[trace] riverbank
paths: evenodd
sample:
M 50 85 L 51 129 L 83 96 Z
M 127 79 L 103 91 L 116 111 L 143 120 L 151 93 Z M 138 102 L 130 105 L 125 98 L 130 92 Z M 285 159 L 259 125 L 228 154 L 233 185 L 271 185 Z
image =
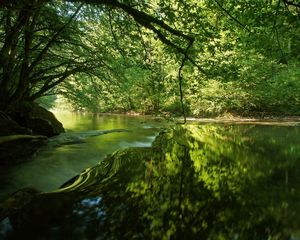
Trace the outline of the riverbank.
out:
M 285 116 L 281 115 L 279 116 L 273 115 L 261 117 L 257 116 L 241 116 L 226 114 L 222 116 L 210 117 L 202 117 L 188 116 L 186 119 L 188 123 L 218 123 L 247 124 L 270 125 L 295 126 L 300 125 L 300 116 Z M 77 114 L 85 116 L 116 116 L 139 117 L 148 119 L 152 119 L 159 122 L 160 121 L 179 123 L 183 122 L 184 118 L 182 117 L 170 116 L 170 114 L 154 115 L 143 114 L 136 112 L 131 111 L 123 113 L 113 113 L 109 112 L 105 113 L 78 112 L 72 112 L 73 114 Z M 71 113 L 68 111 L 54 110 L 54 114 L 58 114 L 62 115 L 62 113 Z
M 300 115 L 287 113 L 265 112 L 252 112 L 242 114 L 227 112 L 220 114 L 197 114 L 199 115 L 186 114 L 186 118 L 207 119 L 286 119 L 284 118 L 291 119 L 300 119 Z M 127 111 L 98 112 L 86 111 L 81 110 L 75 111 L 69 108 L 58 108 L 56 107 L 48 110 L 55 112 L 72 112 L 78 114 L 85 114 L 108 115 L 117 115 L 140 116 L 150 116 L 154 117 L 173 118 L 177 118 L 182 116 L 182 113 L 177 111 L 175 112 L 162 111 L 144 112 L 131 110 Z
M 190 118 L 190 116 L 187 120 L 188 122 L 205 123 L 216 123 L 223 124 L 221 123 L 240 124 L 247 124 L 266 125 L 287 126 L 300 126 L 300 117 L 285 117 L 255 118 L 231 117 L 233 118 L 224 117 L 210 118 Z M 179 120 L 183 120 L 181 117 Z

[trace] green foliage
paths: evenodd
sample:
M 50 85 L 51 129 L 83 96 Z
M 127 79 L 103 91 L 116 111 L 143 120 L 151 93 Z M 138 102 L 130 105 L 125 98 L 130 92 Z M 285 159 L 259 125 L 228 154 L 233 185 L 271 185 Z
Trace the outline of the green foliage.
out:
M 13 101 L 34 100 L 49 93 L 62 95 L 71 103 L 74 109 L 97 112 L 120 112 L 133 111 L 148 114 L 182 114 L 178 77 L 184 54 L 188 59 L 182 67 L 184 106 L 188 114 L 196 116 L 216 116 L 228 113 L 240 115 L 281 115 L 298 114 L 299 88 L 299 37 L 300 29 L 298 8 L 283 1 L 252 0 L 176 1 L 155 0 L 150 4 L 145 1 L 123 1 L 101 2 L 97 5 L 72 3 L 61 1 L 48 3 L 44 1 L 17 5 L 6 5 L 0 13 L 2 19 L 0 28 L 1 66 L 0 84 L 1 88 L 2 108 Z M 192 38 L 195 42 L 186 54 L 185 49 Z M 28 11 L 28 6 L 32 7 L 33 11 Z M 77 1 L 85 3 L 90 1 Z
M 50 95 L 48 96 L 44 96 L 36 100 L 37 103 L 41 106 L 47 109 L 51 109 L 51 108 L 55 107 L 57 96 L 55 95 Z

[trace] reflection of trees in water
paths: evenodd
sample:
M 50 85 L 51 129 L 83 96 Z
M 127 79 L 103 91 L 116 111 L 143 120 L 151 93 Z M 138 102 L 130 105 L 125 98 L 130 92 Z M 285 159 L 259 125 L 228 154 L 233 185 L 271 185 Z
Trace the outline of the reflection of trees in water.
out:
M 293 168 L 294 163 L 286 161 L 287 156 L 280 143 L 273 139 L 273 148 L 277 151 L 277 155 L 269 157 L 253 152 L 255 145 L 261 143 L 260 147 L 264 149 L 264 139 L 257 138 L 253 145 L 253 135 L 247 134 L 252 128 L 243 127 L 244 134 L 240 132 L 238 127 L 194 126 L 188 126 L 166 133 L 164 138 L 159 138 L 154 145 L 158 152 L 162 150 L 164 154 L 152 160 L 151 164 L 147 164 L 148 179 L 129 185 L 129 189 L 139 198 L 144 209 L 143 217 L 149 221 L 151 230 L 150 235 L 155 238 L 163 236 L 167 239 L 174 237 L 179 239 L 186 238 L 216 239 L 220 238 L 231 239 L 237 237 L 241 239 L 278 239 L 282 239 L 285 235 L 284 222 L 289 221 L 295 221 L 284 214 L 289 201 L 293 196 L 287 190 L 286 181 L 281 178 L 274 179 L 277 171 L 283 175 Z
M 21 221 L 17 223 L 31 229 L 35 223 L 40 227 L 39 231 L 50 231 L 53 236 L 64 236 L 79 239 L 86 237 L 101 239 L 290 239 L 286 236 L 298 229 L 299 191 L 297 187 L 299 183 L 299 171 L 297 167 L 297 154 L 300 149 L 298 142 L 293 140 L 286 147 L 286 139 L 282 139 L 282 135 L 269 138 L 267 132 L 262 131 L 270 128 L 263 129 L 250 126 L 217 126 L 213 125 L 189 126 L 178 126 L 173 129 L 160 134 L 151 148 L 133 148 L 117 152 L 107 158 L 97 166 L 83 173 L 66 187 L 58 192 L 46 194 L 37 199 L 15 218 L 24 219 L 24 215 L 31 217 L 27 224 Z M 286 136 L 291 137 L 288 128 L 282 130 Z M 41 228 L 41 223 L 46 220 L 45 228 Z M 55 219 L 50 224 L 49 219 Z

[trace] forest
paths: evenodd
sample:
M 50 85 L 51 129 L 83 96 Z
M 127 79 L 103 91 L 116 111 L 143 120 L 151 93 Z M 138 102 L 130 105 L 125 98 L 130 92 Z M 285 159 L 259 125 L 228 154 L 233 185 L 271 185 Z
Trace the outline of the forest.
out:
M 52 0 L 0 0 L 0 239 L 126 239 L 281 240 L 300 240 L 300 235 L 300 171 L 300 31 L 300 0 Z
M 198 1 L 145 1 L 126 0 L 122 1 L 55 1 L 33 0 L 31 1 L 1 1 L 0 52 L 0 107 L 1 111 L 8 114 L 21 103 L 34 101 L 48 108 L 52 106 L 57 98 L 63 99 L 73 110 L 93 112 L 136 112 L 144 114 L 163 114 L 180 115 L 184 114 L 198 117 L 221 116 L 227 113 L 242 116 L 272 116 L 299 115 L 299 71 L 300 44 L 299 1 L 276 0 L 257 0 L 235 1 L 228 0 Z

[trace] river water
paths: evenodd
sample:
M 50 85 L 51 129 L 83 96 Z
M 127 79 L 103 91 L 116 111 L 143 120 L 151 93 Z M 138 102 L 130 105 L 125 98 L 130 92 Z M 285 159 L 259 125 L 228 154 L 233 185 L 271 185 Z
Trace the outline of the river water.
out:
M 6 167 L 0 170 L 0 201 L 17 190 L 26 187 L 32 187 L 42 191 L 50 191 L 58 188 L 66 181 L 79 173 L 85 169 L 93 166 L 103 159 L 106 155 L 123 148 L 135 146 L 150 146 L 155 137 L 163 124 L 159 121 L 152 118 L 140 116 L 106 115 L 79 114 L 67 112 L 55 112 L 56 117 L 62 122 L 67 133 L 83 133 L 96 130 L 112 130 L 119 129 L 130 130 L 127 132 L 115 132 L 84 139 L 84 143 L 78 144 L 65 145 L 58 147 L 47 146 L 39 150 L 30 160 L 12 167 Z
M 11 169 L 3 180 L 11 184 L 3 189 L 11 187 L 15 189 L 29 185 L 44 191 L 50 191 L 57 188 L 68 179 L 76 175 L 86 168 L 90 167 L 59 190 L 39 195 L 30 202 L 9 220 L 2 221 L 0 225 L 0 235 L 7 239 L 19 239 L 23 237 L 30 239 L 208 239 L 300 240 L 300 129 L 297 123 L 286 123 L 282 122 L 243 124 L 229 123 L 194 123 L 183 126 L 172 126 L 166 130 L 161 131 L 163 123 L 143 117 L 115 116 L 67 115 L 61 114 L 57 117 L 62 121 L 69 132 L 82 132 L 99 130 L 126 129 L 131 131 L 108 133 L 104 135 L 86 138 L 85 143 L 56 147 L 44 148 L 30 161 Z M 102 161 L 103 157 L 118 149 L 127 147 L 138 147 L 116 153 Z M 160 130 L 160 133 L 152 148 L 148 147 Z

